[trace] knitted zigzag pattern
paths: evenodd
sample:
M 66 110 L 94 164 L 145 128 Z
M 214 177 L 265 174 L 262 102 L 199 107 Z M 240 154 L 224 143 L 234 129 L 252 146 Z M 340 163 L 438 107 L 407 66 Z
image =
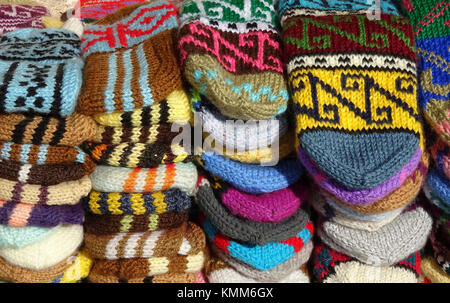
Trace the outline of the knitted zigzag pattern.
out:
M 81 20 L 86 23 L 90 23 L 94 21 L 102 18 L 117 11 L 119 9 L 125 6 L 132 5 L 144 2 L 145 0 L 80 0 L 80 16 Z
M 9 32 L 22 28 L 38 28 L 42 29 L 44 26 L 41 21 L 41 17 L 46 16 L 50 16 L 49 11 L 45 7 L 41 6 L 20 5 L 12 4 L 0 4 L 0 35 Z

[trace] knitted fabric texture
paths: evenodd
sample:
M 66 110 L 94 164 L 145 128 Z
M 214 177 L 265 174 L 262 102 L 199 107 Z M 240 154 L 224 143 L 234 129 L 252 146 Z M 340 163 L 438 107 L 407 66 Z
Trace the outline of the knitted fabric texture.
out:
M 179 162 L 186 162 L 194 160 L 189 151 L 186 151 L 182 145 L 178 144 L 154 143 L 150 144 L 138 143 L 125 143 L 109 145 L 98 143 L 86 142 L 81 146 L 91 158 L 99 164 L 106 165 L 133 168 L 154 168 L 161 164 L 167 164 Z
M 84 176 L 82 179 L 74 181 L 65 182 L 55 185 L 50 186 L 32 185 L 19 182 L 10 181 L 5 179 L 0 179 L 0 200 L 5 200 L 9 202 L 43 205 L 73 205 L 78 203 L 82 197 L 87 196 L 91 189 L 91 182 L 89 176 Z
M 84 83 L 80 98 L 79 107 L 80 112 L 89 115 L 106 112 L 125 111 L 125 112 L 144 107 L 163 100 L 174 90 L 181 87 L 181 75 L 174 52 L 174 40 L 176 35 L 177 21 L 177 10 L 169 1 L 160 0 L 142 5 L 127 6 L 87 27 L 82 38 L 81 46 L 86 65 L 84 72 Z
M 41 6 L 20 5 L 12 4 L 0 4 L 0 35 L 9 32 L 22 28 L 38 28 L 42 29 L 44 26 L 41 21 L 41 17 L 50 15 L 48 11 L 45 7 Z
M 319 186 L 336 197 L 348 204 L 357 205 L 365 205 L 373 203 L 389 194 L 396 189 L 400 187 L 405 180 L 405 178 L 415 171 L 420 161 L 422 153 L 421 149 L 419 148 L 409 162 L 389 180 L 374 188 L 363 190 L 353 190 L 343 187 L 319 169 L 318 167 L 308 155 L 299 147 L 298 152 L 298 157 L 303 165 Z
M 399 216 L 390 223 L 373 232 L 357 230 L 339 225 L 329 221 L 324 222 L 318 231 L 320 238 L 329 246 L 335 250 L 355 258 L 364 263 L 377 266 L 387 266 L 396 263 L 405 258 L 410 254 L 419 250 L 424 247 L 431 230 L 432 224 L 432 218 L 421 208 L 406 212 Z
M 81 179 L 93 171 L 95 167 L 94 162 L 90 161 L 82 163 L 43 165 L 21 164 L 8 161 L 0 161 L 0 178 L 12 181 L 18 181 L 27 184 L 38 184 L 44 186 L 50 186 L 59 184 L 63 182 L 75 181 Z
M 284 78 L 281 54 L 280 38 L 276 29 L 269 23 L 275 23 L 274 16 L 269 13 L 274 11 L 273 1 L 262 2 L 249 0 L 242 1 L 238 4 L 231 0 L 211 1 L 189 1 L 185 4 L 181 19 L 187 21 L 182 24 L 179 33 L 178 46 L 185 77 L 187 81 L 204 95 L 225 115 L 236 119 L 253 120 L 264 120 L 286 112 L 289 96 Z M 231 11 L 229 18 L 223 14 L 212 14 L 211 3 L 213 7 L 218 5 L 218 9 Z M 265 15 L 265 21 L 255 22 L 251 13 L 256 11 L 259 16 Z M 192 10 L 198 6 L 197 17 L 192 20 Z M 223 20 L 216 20 L 219 16 Z
M 125 6 L 130 5 L 141 3 L 147 0 L 80 0 L 80 19 L 86 23 L 90 23 L 93 21 L 95 21 L 115 12 L 119 9 Z
M 354 190 L 370 189 L 378 186 L 393 177 L 414 155 L 419 145 L 424 149 L 417 98 L 417 86 L 413 31 L 407 19 L 381 13 L 379 20 L 370 18 L 363 14 L 350 15 L 294 16 L 288 19 L 283 26 L 283 35 L 287 68 L 297 122 L 296 130 L 301 147 L 325 173 L 344 186 Z M 355 38 L 361 35 L 383 37 L 383 43 L 374 43 Z M 327 36 L 323 43 L 309 43 Z
M 201 154 L 201 159 L 205 169 L 213 175 L 218 177 L 229 183 L 236 188 L 250 194 L 260 194 L 273 192 L 285 188 L 298 181 L 303 174 L 303 170 L 299 162 L 295 159 L 284 159 L 274 166 L 262 166 L 255 164 L 246 164 L 231 160 L 214 153 L 206 152 Z
M 9 202 L 0 200 L 0 224 L 19 227 L 26 226 L 53 227 L 63 223 L 68 224 L 75 224 L 82 225 L 84 218 L 84 212 L 81 203 L 74 205 L 55 205 L 51 206 L 43 205 L 34 205 L 30 204 Z
M 433 192 L 435 194 L 440 198 L 440 200 L 447 204 L 448 207 L 450 207 L 450 181 L 445 175 L 441 173 L 437 170 L 433 168 L 432 168 L 428 174 L 426 178 L 426 182 L 427 184 Z
M 0 225 L 0 248 L 4 248 L 9 247 L 17 248 L 25 246 L 41 240 L 49 235 L 56 228 L 47 228 L 31 226 L 29 227 L 18 227 L 12 226 Z
M 199 272 L 196 273 L 160 274 L 143 278 L 123 279 L 118 277 L 114 275 L 103 274 L 99 274 L 95 268 L 89 275 L 89 282 L 94 283 L 203 283 L 198 281 L 197 277 Z
M 434 258 L 430 256 L 424 258 L 421 265 L 421 269 L 424 275 L 433 283 L 450 283 L 450 275 L 446 274 L 438 264 Z
M 188 212 L 184 212 L 180 213 L 173 211 L 159 214 L 139 215 L 98 215 L 86 214 L 86 219 L 84 224 L 85 232 L 87 233 L 99 235 L 106 235 L 118 233 L 127 233 L 152 231 L 175 228 L 178 227 L 188 220 L 189 215 Z
M 335 251 L 321 243 L 314 247 L 314 268 L 312 272 L 317 281 L 323 283 L 417 283 L 420 274 L 421 258 L 419 253 L 415 252 L 404 259 L 393 265 L 388 267 L 378 267 L 365 264 L 358 261 L 352 258 Z
M 80 56 L 80 40 L 78 36 L 69 30 L 61 29 L 21 29 L 3 35 L 0 41 L 0 62 L 2 67 L 0 73 L 3 85 L 3 93 L 0 97 L 0 113 L 26 113 L 47 114 L 53 116 L 66 117 L 74 112 L 82 80 L 81 70 L 83 66 L 83 62 Z
M 171 189 L 178 189 L 192 196 L 198 178 L 196 166 L 192 163 L 175 163 L 173 164 L 162 164 L 155 168 L 134 168 L 134 169 L 118 167 L 112 167 L 99 165 L 90 176 L 92 183 L 92 189 L 103 192 L 146 193 Z
M 20 248 L 0 248 L 0 257 L 10 264 L 34 270 L 42 270 L 53 266 L 66 259 L 76 251 L 83 241 L 83 227 L 80 225 L 63 225 L 55 229 L 51 234 L 40 241 L 31 244 Z
M 0 140 L 21 144 L 21 143 L 59 145 L 76 146 L 87 140 L 93 139 L 96 131 L 96 126 L 95 122 L 92 118 L 76 113 L 64 118 L 54 118 L 47 116 L 33 116 L 18 114 L 0 115 L 0 124 L 2 127 L 0 130 Z
M 157 124 L 172 123 L 177 122 L 180 124 L 184 124 L 192 119 L 192 112 L 189 107 L 189 100 L 187 95 L 183 90 L 179 89 L 174 91 L 164 100 L 146 107 L 129 112 L 116 112 L 109 114 L 97 114 L 93 116 L 97 123 L 104 126 L 121 127 L 132 127 L 151 126 Z
M 443 211 L 448 214 L 450 214 L 450 203 L 448 202 L 443 201 L 437 194 L 435 194 L 431 187 L 426 183 L 425 183 L 423 187 L 423 191 L 429 202 L 433 204 L 437 207 Z
M 98 192 L 93 190 L 85 200 L 84 204 L 88 212 L 99 215 L 105 214 L 109 215 L 137 215 L 154 214 L 158 215 L 171 212 L 183 213 L 189 209 L 191 205 L 191 199 L 187 194 L 177 189 L 172 189 L 165 191 L 156 191 L 149 193 Z
M 93 265 L 94 261 L 92 258 L 83 251 L 81 251 L 76 257 L 75 261 L 64 271 L 64 273 L 57 278 L 51 281 L 51 283 L 75 283 L 80 281 L 88 276 L 91 269 Z
M 216 245 L 221 250 L 232 257 L 242 261 L 257 269 L 264 270 L 268 270 L 286 261 L 292 257 L 303 248 L 304 244 L 310 240 L 313 234 L 313 225 L 309 220 L 304 229 L 299 232 L 296 236 L 282 241 L 269 243 L 263 246 L 251 244 L 245 244 L 233 240 L 220 233 L 218 229 L 207 219 L 205 218 L 202 223 L 203 229 L 212 245 Z
M 434 142 L 429 148 L 429 150 L 436 166 L 440 171 L 444 173 L 447 178 L 450 179 L 450 148 L 444 141 L 439 139 Z
M 210 221 L 222 234 L 235 240 L 263 246 L 269 243 L 280 241 L 296 236 L 302 230 L 309 221 L 309 214 L 304 209 L 299 208 L 289 217 L 279 222 L 256 222 L 234 216 L 222 203 L 220 198 L 220 194 L 216 195 L 207 180 L 203 179 L 196 194 L 196 201 L 200 209 Z

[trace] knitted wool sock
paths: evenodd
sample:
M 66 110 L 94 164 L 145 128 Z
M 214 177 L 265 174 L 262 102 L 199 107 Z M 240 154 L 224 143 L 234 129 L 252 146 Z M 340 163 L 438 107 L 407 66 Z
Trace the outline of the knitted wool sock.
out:
M 61 28 L 64 24 L 63 21 L 60 20 L 54 17 L 49 17 L 45 16 L 40 19 L 45 28 L 53 28 L 57 29 Z
M 419 93 L 419 101 L 425 117 L 430 124 L 448 145 L 450 142 L 450 120 L 448 116 L 450 105 L 448 101 L 450 98 L 450 51 L 448 47 L 450 36 L 450 27 L 448 23 L 450 19 L 450 5 L 448 2 L 439 0 L 423 1 L 413 0 L 403 0 L 403 5 L 414 27 L 415 41 L 417 49 L 417 53 L 420 60 L 419 71 L 420 82 Z
M 284 262 L 293 257 L 296 253 L 300 251 L 304 245 L 306 243 L 311 239 L 314 227 L 310 221 L 306 224 L 305 228 L 299 232 L 296 236 L 282 241 L 269 243 L 263 246 L 251 244 L 245 244 L 231 239 L 220 233 L 218 229 L 206 218 L 202 222 L 203 229 L 210 241 L 225 253 L 252 266 L 257 269 L 264 270 L 268 270 Z
M 450 276 L 450 262 L 446 260 L 447 259 L 443 256 L 435 252 L 434 254 L 436 262 L 446 274 Z
M 4 179 L 0 179 L 0 200 L 5 200 L 9 202 L 43 205 L 73 205 L 78 203 L 82 197 L 87 196 L 91 189 L 91 182 L 89 176 L 84 176 L 82 179 L 74 181 L 65 182 L 55 185 L 50 186 L 32 185 L 19 182 L 11 181 Z
M 287 159 L 281 160 L 276 166 L 262 166 L 255 164 L 247 164 L 238 162 L 231 160 L 212 152 L 205 152 L 201 154 L 201 159 L 205 169 L 213 175 L 218 177 L 229 183 L 236 188 L 250 194 L 260 194 L 273 192 L 285 188 L 298 181 L 303 174 L 303 170 L 299 162 L 295 159 Z
M 184 74 L 188 82 L 209 99 L 224 115 L 234 118 L 248 120 L 262 120 L 271 118 L 286 111 L 289 96 L 284 78 L 279 35 L 274 26 L 274 9 L 272 0 L 265 2 L 246 0 L 240 2 L 225 0 L 215 1 L 204 0 L 200 1 L 186 1 L 183 5 L 183 12 L 180 17 L 183 23 L 180 29 L 178 45 Z M 215 9 L 219 9 L 222 13 L 218 15 Z
M 139 215 L 95 215 L 88 213 L 86 215 L 86 219 L 84 224 L 85 232 L 87 233 L 99 235 L 108 235 L 122 232 L 123 233 L 139 232 L 154 231 L 166 229 L 176 228 L 178 227 L 188 220 L 189 214 L 188 212 L 184 212 L 180 213 L 173 211 L 159 214 Z
M 448 214 L 450 214 L 450 203 L 443 200 L 435 193 L 434 192 L 430 186 L 425 182 L 424 186 L 423 187 L 423 191 L 429 202 L 433 204 L 439 208 L 443 211 Z
M 133 168 L 154 168 L 161 164 L 167 164 L 179 162 L 190 162 L 194 159 L 190 151 L 185 150 L 181 144 L 154 143 L 150 144 L 138 143 L 125 143 L 109 145 L 98 143 L 86 142 L 81 146 L 91 158 L 99 164 L 104 165 Z
M 380 185 L 393 177 L 414 155 L 420 145 L 424 149 L 422 130 L 416 94 L 417 87 L 413 32 L 407 19 L 382 13 L 379 19 L 370 20 L 365 14 L 345 15 L 306 16 L 302 15 L 290 17 L 283 25 L 283 35 L 288 73 L 297 121 L 297 131 L 299 143 L 307 155 L 327 174 L 345 187 L 355 190 L 371 189 Z M 367 40 L 363 37 L 373 37 L 373 42 Z
M 262 282 L 277 282 L 287 277 L 296 271 L 297 269 L 306 264 L 310 257 L 314 246 L 312 241 L 308 241 L 299 252 L 298 252 L 292 257 L 286 261 L 268 270 L 259 270 L 241 261 L 230 256 L 223 252 L 215 245 L 211 245 L 212 249 L 217 256 L 234 270 L 243 276 L 252 279 Z
M 437 139 L 429 148 L 429 150 L 431 154 L 437 169 L 444 173 L 447 178 L 450 179 L 450 147 L 441 139 Z
M 376 267 L 362 263 L 355 259 L 337 252 L 326 246 L 320 243 L 314 247 L 314 268 L 312 272 L 316 280 L 322 283 L 417 283 L 420 274 L 421 258 L 419 253 L 415 252 L 401 261 L 391 266 L 385 267 Z
M 87 23 L 91 23 L 95 21 L 103 18 L 110 14 L 115 13 L 119 9 L 125 6 L 132 5 L 144 2 L 147 0 L 80 0 L 80 18 L 83 22 Z
M 203 178 L 196 194 L 196 201 L 200 209 L 211 222 L 222 234 L 231 238 L 237 241 L 246 242 L 250 244 L 256 244 L 262 246 L 272 242 L 281 241 L 296 236 L 302 230 L 309 221 L 309 213 L 304 210 L 299 208 L 289 217 L 279 222 L 256 222 L 234 216 L 221 201 L 219 192 L 216 196 L 207 179 Z
M 170 189 L 166 191 L 156 191 L 149 193 L 134 193 L 110 192 L 112 193 L 92 191 L 89 195 L 83 202 L 87 211 L 93 214 L 102 215 L 136 215 L 161 214 L 169 212 L 185 213 L 191 206 L 191 199 L 187 194 L 177 189 Z
M 192 119 L 192 112 L 189 107 L 189 100 L 187 95 L 182 89 L 177 89 L 167 96 L 165 100 L 140 109 L 135 110 L 131 112 L 116 112 L 109 114 L 97 114 L 93 116 L 97 123 L 104 126 L 121 127 L 133 127 L 150 126 L 158 124 L 178 122 L 179 124 L 184 125 Z
M 319 186 L 341 200 L 349 204 L 358 205 L 365 205 L 373 203 L 389 194 L 393 191 L 401 186 L 407 176 L 411 175 L 417 168 L 421 158 L 422 153 L 421 148 L 417 149 L 416 153 L 405 166 L 390 179 L 376 187 L 371 189 L 361 190 L 353 190 L 343 187 L 334 180 L 321 171 L 311 158 L 300 148 L 298 150 L 298 156 L 301 162 Z
M 6 247 L 19 248 L 28 245 L 41 240 L 49 235 L 56 228 L 45 228 L 32 226 L 28 227 L 18 227 L 12 226 L 0 225 L 0 248 L 8 248 Z
M 437 170 L 433 168 L 432 168 L 428 174 L 426 178 L 426 183 L 436 196 L 440 198 L 440 200 L 446 204 L 446 206 L 450 207 L 450 181 L 445 175 L 441 173 Z
M 69 30 L 61 29 L 47 29 L 43 30 L 33 29 L 22 29 L 3 35 L 0 44 L 0 79 L 2 79 L 2 94 L 0 98 L 0 113 L 30 113 L 64 117 L 71 115 L 74 111 L 82 81 L 81 69 L 83 68 L 83 62 L 80 56 L 80 40 L 78 36 Z
M 66 269 L 62 275 L 61 275 L 50 283 L 75 283 L 80 281 L 88 276 L 91 269 L 93 265 L 94 261 L 92 258 L 83 251 L 81 251 L 76 257 L 75 261 Z
M 126 279 L 122 279 L 117 277 L 113 275 L 103 275 L 99 274 L 95 271 L 92 271 L 89 275 L 89 282 L 94 283 L 184 283 L 204 283 L 197 280 L 198 273 L 196 273 L 160 274 L 143 278 Z
M 93 139 L 97 127 L 94 120 L 89 117 L 76 113 L 64 118 L 54 118 L 46 116 L 32 116 L 20 114 L 16 114 L 0 115 L 0 124 L 2 127 L 0 130 L 0 140 L 5 141 L 11 141 L 18 144 L 25 143 L 38 144 L 61 145 L 74 146 L 79 145 L 84 141 Z
M 118 167 L 112 167 L 99 165 L 90 176 L 92 183 L 92 188 L 97 191 L 106 192 L 142 193 L 147 193 L 172 189 L 179 189 L 189 195 L 192 195 L 198 178 L 196 166 L 192 163 L 176 163 L 172 164 L 162 164 L 155 168 L 134 168 L 134 169 Z
M 358 230 L 342 226 L 330 221 L 324 222 L 318 231 L 320 238 L 329 246 L 335 250 L 355 258 L 364 263 L 377 266 L 387 266 L 396 263 L 405 258 L 412 253 L 418 251 L 424 247 L 431 230 L 432 224 L 432 219 L 421 207 L 407 212 L 399 216 L 390 223 L 373 232 Z
M 73 255 L 83 241 L 83 227 L 80 225 L 62 225 L 42 240 L 20 248 L 0 248 L 0 257 L 10 264 L 34 270 L 42 270 L 53 266 Z
M 41 6 L 20 5 L 12 4 L 9 5 L 5 4 L 0 4 L 0 35 L 9 32 L 22 28 L 38 28 L 42 29 L 44 26 L 41 21 L 41 16 L 50 16 L 49 11 L 45 7 Z
M 450 283 L 450 275 L 445 273 L 439 266 L 434 258 L 430 256 L 424 258 L 421 265 L 421 269 L 424 275 L 433 283 Z
M 129 112 L 163 100 L 172 92 L 181 87 L 181 77 L 174 51 L 174 40 L 176 35 L 177 21 L 177 10 L 169 1 L 160 0 L 149 3 L 124 7 L 87 27 L 82 38 L 81 46 L 86 66 L 84 70 L 84 79 L 83 86 L 78 107 L 79 111 L 87 115 L 92 115 L 98 113 L 111 113 L 117 111 Z
M 84 218 L 84 212 L 81 203 L 74 205 L 55 205 L 51 206 L 35 204 L 37 205 L 9 202 L 0 200 L 0 224 L 19 227 L 26 226 L 54 227 L 60 224 L 68 224 L 79 225 L 83 224 Z
M 44 186 L 50 186 L 60 184 L 60 183 L 78 180 L 89 174 L 94 170 L 95 166 L 94 162 L 91 161 L 82 163 L 43 165 L 20 164 L 18 163 L 7 161 L 0 161 L 0 178 L 12 181 L 18 181 L 25 184 L 38 184 Z

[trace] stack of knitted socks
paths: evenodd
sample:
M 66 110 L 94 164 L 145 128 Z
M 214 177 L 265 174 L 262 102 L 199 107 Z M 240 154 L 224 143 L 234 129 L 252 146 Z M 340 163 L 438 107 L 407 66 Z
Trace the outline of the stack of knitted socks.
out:
M 309 201 L 321 216 L 318 232 L 322 242 L 314 250 L 314 277 L 321 282 L 417 282 L 420 272 L 420 251 L 424 246 L 431 229 L 432 219 L 415 200 L 426 174 L 428 165 L 417 99 L 417 85 L 413 30 L 408 20 L 400 16 L 393 2 L 382 0 L 378 17 L 369 4 L 346 1 L 331 1 L 281 0 L 279 6 L 289 83 L 297 121 L 298 156 L 316 184 L 316 189 Z
M 93 190 L 85 201 L 87 210 L 85 244 L 88 253 L 96 260 L 89 277 L 90 282 L 106 283 L 129 282 L 196 282 L 205 260 L 205 235 L 200 228 L 188 220 L 191 201 L 197 179 L 197 169 L 191 161 L 191 157 L 181 144 L 171 143 L 183 128 L 190 128 L 191 113 L 188 98 L 182 86 L 181 74 L 175 54 L 175 40 L 178 27 L 176 8 L 168 1 L 159 0 L 148 3 L 126 6 L 87 26 L 81 44 L 85 60 L 84 79 L 79 106 L 81 112 L 94 117 L 98 124 L 96 136 L 83 147 L 99 165 L 91 176 Z
M 96 21 L 106 16 L 115 12 L 119 9 L 126 6 L 145 2 L 146 0 L 80 0 L 79 4 L 80 14 L 80 19 L 84 22 L 88 24 Z
M 0 35 L 19 29 L 24 28 L 37 28 L 41 29 L 45 27 L 40 19 L 45 16 L 50 16 L 49 12 L 46 7 L 35 5 L 2 3 L 0 0 Z
M 428 253 L 422 263 L 422 269 L 424 276 L 432 282 L 443 283 L 450 283 L 450 146 L 450 121 L 449 117 L 450 79 L 450 3 L 444 1 L 432 0 L 423 1 L 415 0 L 402 1 L 403 7 L 413 24 L 417 55 L 419 59 L 419 97 L 420 105 L 426 120 L 430 127 L 430 135 L 429 148 L 433 161 L 432 167 L 426 178 L 424 192 L 429 201 L 429 206 L 435 221 L 431 235 Z
M 84 213 L 80 200 L 89 194 L 91 182 L 87 175 L 94 169 L 95 163 L 78 147 L 84 140 L 91 139 L 95 134 L 95 123 L 91 118 L 74 112 L 82 82 L 83 63 L 80 48 L 80 37 L 71 30 L 77 20 L 70 20 L 61 30 L 24 28 L 4 34 L 0 41 L 0 75 L 2 86 L 0 99 L 0 279 L 11 282 L 75 282 L 85 277 L 90 269 L 90 259 L 79 250 L 83 240 L 83 227 Z
M 283 71 L 281 41 L 276 25 L 273 1 L 218 1 L 204 0 L 183 2 L 178 44 L 184 76 L 192 86 L 190 91 L 193 111 L 199 115 L 205 139 L 199 163 L 205 170 L 199 178 L 196 195 L 196 201 L 202 213 L 201 221 L 212 250 L 212 257 L 205 270 L 210 283 L 237 282 L 309 282 L 309 277 L 300 269 L 309 259 L 312 249 L 313 226 L 305 207 L 306 190 L 299 182 L 302 172 L 301 165 L 295 157 L 291 157 L 293 150 L 293 136 L 289 129 L 286 113 L 289 97 Z M 236 120 L 246 120 L 239 125 Z

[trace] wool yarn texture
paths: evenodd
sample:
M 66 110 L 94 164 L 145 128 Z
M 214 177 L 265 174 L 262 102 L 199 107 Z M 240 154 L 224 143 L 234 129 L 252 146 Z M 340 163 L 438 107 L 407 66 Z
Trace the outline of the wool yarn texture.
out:
M 324 222 L 317 231 L 323 242 L 335 250 L 355 258 L 364 263 L 376 266 L 387 266 L 395 264 L 412 253 L 418 251 L 424 247 L 431 230 L 432 224 L 432 219 L 421 207 L 408 211 L 399 216 L 390 223 L 373 232 L 353 229 L 328 221 Z
M 435 194 L 440 198 L 440 200 L 447 204 L 450 208 L 450 181 L 445 175 L 441 173 L 437 170 L 433 168 L 432 168 L 429 173 L 428 173 L 426 178 L 426 182 L 429 187 L 433 192 Z
M 0 74 L 4 87 L 4 92 L 0 98 L 0 113 L 24 113 L 48 115 L 58 117 L 66 117 L 73 114 L 81 86 L 83 62 L 80 55 L 80 38 L 73 32 L 63 29 L 33 29 L 28 28 L 17 30 L 3 35 L 0 41 Z
M 89 282 L 94 283 L 184 283 L 205 283 L 198 280 L 198 273 L 194 273 L 164 274 L 160 274 L 143 278 L 123 279 L 117 277 L 113 275 L 102 275 L 92 271 L 89 275 Z
M 119 9 L 125 6 L 132 5 L 144 2 L 147 0 L 80 0 L 80 18 L 83 22 L 87 23 L 91 23 L 103 18 L 110 14 L 114 13 Z
M 242 218 L 233 215 L 221 201 L 220 194 L 215 195 L 214 191 L 207 180 L 203 179 L 199 186 L 195 199 L 196 202 L 202 212 L 210 221 L 222 234 L 231 238 L 234 240 L 262 246 L 272 242 L 282 241 L 289 238 L 294 237 L 303 229 L 309 221 L 309 213 L 301 208 L 299 208 L 289 217 L 279 222 L 257 222 Z
M 184 163 L 180 162 L 171 164 L 162 164 L 154 168 L 132 168 L 114 167 L 98 165 L 90 176 L 92 183 L 92 188 L 97 191 L 104 192 L 144 193 L 148 193 L 156 191 L 162 191 L 172 189 L 178 189 L 192 196 L 198 178 L 196 166 L 192 163 Z
M 203 167 L 212 174 L 220 178 L 229 183 L 236 188 L 250 194 L 259 194 L 268 193 L 285 188 L 298 181 L 303 174 L 303 170 L 297 159 L 284 159 L 273 166 L 262 166 L 255 164 L 242 163 L 228 159 L 222 156 L 212 152 L 203 152 L 201 156 Z
M 42 144 L 57 145 L 76 146 L 87 140 L 93 140 L 97 127 L 95 121 L 90 117 L 75 113 L 65 118 L 58 118 L 46 116 L 15 114 L 4 114 L 0 115 L 0 123 L 2 127 L 0 130 L 0 140 L 5 141 L 10 141 L 18 144 L 27 143 L 37 145 Z
M 85 253 L 85 251 L 80 251 L 73 262 L 60 276 L 50 282 L 53 283 L 75 283 L 79 282 L 87 277 L 93 265 L 94 261 L 90 256 Z
M 191 198 L 185 193 L 178 189 L 171 189 L 166 191 L 157 191 L 146 193 L 103 192 L 93 191 L 92 190 L 88 197 L 84 199 L 83 203 L 87 211 L 93 214 L 100 215 L 145 215 L 154 214 L 158 215 L 170 212 L 185 213 L 191 206 Z
M 55 229 L 52 233 L 40 241 L 31 244 L 20 248 L 0 248 L 0 257 L 10 264 L 34 270 L 40 270 L 48 268 L 55 265 L 73 255 L 83 241 L 83 227 L 80 225 L 61 225 Z
M 185 91 L 181 89 L 177 89 L 170 93 L 167 98 L 159 102 L 143 108 L 134 110 L 130 112 L 118 111 L 109 114 L 107 113 L 93 115 L 94 120 L 99 124 L 104 126 L 119 127 L 140 127 L 151 126 L 156 124 L 173 123 L 178 122 L 178 124 L 183 125 L 190 121 L 193 115 L 189 107 L 189 100 Z
M 46 228 L 34 226 L 24 227 L 19 227 L 3 225 L 0 225 L 0 248 L 19 248 L 33 243 L 41 240 L 49 235 L 56 228 Z
M 180 227 L 184 222 L 188 221 L 189 213 L 185 212 L 177 213 L 179 212 L 170 211 L 160 214 L 136 215 L 94 215 L 87 212 L 84 227 L 86 233 L 98 235 L 108 235 L 118 233 L 129 233 L 138 232 L 155 231 Z
M 365 264 L 358 261 L 353 258 L 337 252 L 321 243 L 314 247 L 314 267 L 312 272 L 316 281 L 323 283 L 417 283 L 420 274 L 421 260 L 421 255 L 416 251 L 404 259 L 391 266 L 382 267 L 378 267 Z
M 433 257 L 429 256 L 423 259 L 421 265 L 421 269 L 424 275 L 433 283 L 450 283 L 450 276 L 443 271 L 437 263 L 435 259 Z
M 0 200 L 0 224 L 19 227 L 25 226 L 54 227 L 60 224 L 65 224 L 82 225 L 84 220 L 84 213 L 81 203 L 74 205 L 54 205 L 50 206 L 46 205 L 19 203 L 11 202 Z
M 450 214 L 450 204 L 444 201 L 436 194 L 434 192 L 431 188 L 426 182 L 423 187 L 423 191 L 429 202 L 433 204 L 437 207 L 443 211 L 448 214 Z
M 50 15 L 49 11 L 45 7 L 41 6 L 36 6 L 16 4 L 0 4 L 0 35 L 22 28 L 38 28 L 42 29 L 44 26 L 41 21 L 41 17 Z
M 205 233 L 212 245 L 216 245 L 221 250 L 232 257 L 250 265 L 257 269 L 264 270 L 268 270 L 286 261 L 291 258 L 304 247 L 304 244 L 311 240 L 313 233 L 313 225 L 310 220 L 304 228 L 295 236 L 282 241 L 269 243 L 263 246 L 253 244 L 243 243 L 235 241 L 220 233 L 219 231 L 208 219 L 204 218 L 202 221 L 202 226 Z
M 172 92 L 181 87 L 181 75 L 174 52 L 174 42 L 178 25 L 176 9 L 170 1 L 159 0 L 149 3 L 127 6 L 87 26 L 81 41 L 81 47 L 86 66 L 84 70 L 84 82 L 78 106 L 79 112 L 89 115 L 119 111 L 129 112 L 163 100 Z
M 355 190 L 362 190 L 377 187 L 393 177 L 414 156 L 419 146 L 424 150 L 424 145 L 417 98 L 416 60 L 413 30 L 407 19 L 394 15 L 380 13 L 380 19 L 370 18 L 365 14 L 333 15 L 302 15 L 292 16 L 282 24 L 285 56 L 288 74 L 288 79 L 294 103 L 294 111 L 297 119 L 296 130 L 300 146 L 311 159 L 327 174 L 345 187 Z M 384 36 L 382 44 L 355 39 L 363 34 L 367 36 Z M 322 43 L 309 43 L 318 39 L 324 35 L 328 39 Z
M 17 181 L 24 184 L 29 184 L 47 186 L 53 186 L 65 182 L 76 181 L 91 173 L 95 169 L 95 164 L 92 160 L 84 163 L 42 165 L 24 164 L 8 161 L 0 161 L 0 178 L 12 181 Z
M 334 196 L 347 203 L 347 204 L 358 205 L 365 205 L 373 203 L 389 194 L 393 191 L 401 186 L 407 176 L 408 176 L 416 170 L 420 162 L 422 151 L 419 147 L 416 153 L 404 167 L 400 170 L 390 179 L 375 188 L 362 190 L 352 190 L 344 187 L 330 177 L 324 172 L 320 170 L 316 163 L 299 147 L 297 155 L 305 168 L 319 186 Z
M 32 185 L 19 182 L 10 181 L 5 179 L 0 179 L 0 200 L 11 202 L 20 203 L 42 205 L 73 205 L 78 203 L 80 199 L 88 195 L 91 189 L 91 182 L 89 176 L 84 176 L 82 179 L 74 181 L 65 182 L 55 185 L 50 186 Z
M 240 3 L 228 0 L 213 1 L 203 0 L 201 1 L 187 1 L 183 3 L 183 11 L 180 17 L 182 21 L 179 33 L 178 47 L 180 55 L 180 60 L 186 80 L 202 94 L 206 96 L 224 115 L 233 118 L 247 120 L 265 120 L 286 112 L 289 96 L 283 73 L 282 55 L 279 35 L 274 25 L 275 21 L 273 1 L 260 2 L 249 0 L 245 0 Z M 253 21 L 252 11 L 258 17 L 265 15 L 264 21 Z M 212 13 L 215 6 L 225 13 L 218 14 Z M 196 17 L 192 18 L 194 10 Z
M 433 159 L 437 169 L 444 173 L 447 178 L 450 179 L 450 147 L 443 140 L 439 139 L 437 139 L 429 148 L 430 153 Z

